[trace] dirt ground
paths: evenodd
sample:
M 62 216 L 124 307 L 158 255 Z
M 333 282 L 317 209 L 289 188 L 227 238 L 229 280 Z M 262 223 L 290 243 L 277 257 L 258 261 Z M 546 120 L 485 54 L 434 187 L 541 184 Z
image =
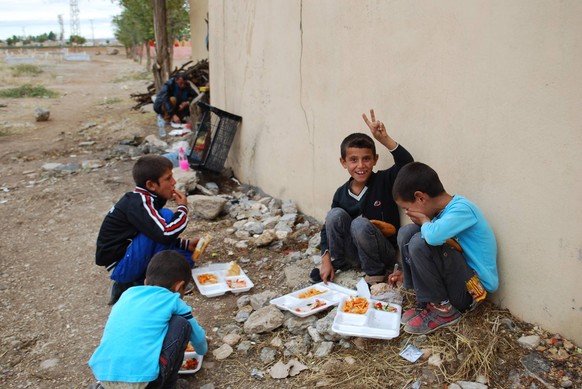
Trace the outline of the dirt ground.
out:
M 121 141 L 157 133 L 152 111 L 140 112 L 131 110 L 130 92 L 145 92 L 149 80 L 139 79 L 145 68 L 121 55 L 107 55 L 103 52 L 89 61 L 69 62 L 36 62 L 45 71 L 37 77 L 13 76 L 10 67 L 0 60 L 0 88 L 22 85 L 27 82 L 43 85 L 60 93 L 58 98 L 0 99 L 0 215 L 4 221 L 0 226 L 0 386 L 6 388 L 85 388 L 95 380 L 86 363 L 99 342 L 110 308 L 107 304 L 110 282 L 104 269 L 94 264 L 95 240 L 101 222 L 108 209 L 127 191 L 133 189 L 131 170 L 133 159 L 112 157 L 112 149 Z M 300 358 L 310 369 L 295 377 L 277 381 L 269 378 L 265 364 L 259 359 L 259 344 L 245 356 L 235 353 L 225 360 L 216 362 L 210 354 L 205 359 L 202 370 L 193 376 L 184 376 L 190 389 L 209 383 L 218 388 L 290 388 L 323 385 L 330 387 L 388 387 L 401 388 L 428 374 L 425 370 L 430 368 L 426 361 L 396 372 L 378 369 L 378 361 L 389 356 L 396 359 L 402 342 L 396 339 L 391 341 L 354 342 L 355 347 L 333 352 L 332 357 L 341 361 L 350 356 L 370 370 L 357 370 L 323 380 L 318 377 L 324 362 L 308 355 Z M 569 359 L 550 363 L 552 370 L 539 377 L 526 373 L 520 360 L 526 352 L 515 344 L 518 336 L 536 334 L 547 340 L 554 335 L 512 318 L 520 326 L 521 332 L 501 331 L 497 339 L 504 358 L 492 358 L 488 369 L 490 386 L 524 388 L 562 386 L 566 375 L 574 388 L 581 388 L 580 353 L 570 352 Z M 306 249 L 307 242 L 290 241 L 277 250 L 259 249 L 232 250 L 221 243 L 233 221 L 226 216 L 214 222 L 192 219 L 185 237 L 208 231 L 215 237 L 207 251 L 214 253 L 215 261 L 226 262 L 243 256 L 251 260 L 244 267 L 257 286 L 252 291 L 274 290 L 284 294 L 291 291 L 284 284 L 281 260 L 287 252 Z M 211 350 L 221 345 L 218 328 L 234 323 L 237 296 L 230 294 L 212 299 L 196 294 L 185 298 L 195 309 L 195 315 L 213 339 Z M 104 165 L 96 169 L 84 169 L 73 174 L 50 174 L 41 168 L 46 162 L 79 163 L 100 160 Z M 35 123 L 34 110 L 37 106 L 50 109 L 50 121 Z M 511 319 L 509 312 L 489 308 L 468 322 L 477 322 L 481 314 Z M 254 341 L 268 343 L 275 335 L 288 340 L 289 334 L 282 328 Z M 437 367 L 432 369 L 437 378 L 426 387 L 445 387 L 445 380 Z M 253 368 L 265 371 L 265 378 L 259 381 L 249 375 Z M 232 180 L 221 182 L 223 192 L 237 189 Z M 289 360 L 281 351 L 276 360 Z M 361 384 L 364 376 L 369 376 L 369 384 Z M 467 381 L 474 381 L 475 376 L 462 377 Z M 219 177 L 207 177 L 217 182 Z

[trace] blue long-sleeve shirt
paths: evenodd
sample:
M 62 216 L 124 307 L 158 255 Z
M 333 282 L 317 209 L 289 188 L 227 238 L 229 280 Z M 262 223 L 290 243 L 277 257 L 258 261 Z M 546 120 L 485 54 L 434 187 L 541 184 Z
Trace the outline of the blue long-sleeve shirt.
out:
M 463 254 L 469 266 L 477 272 L 480 280 L 487 291 L 492 292 L 496 291 L 498 287 L 498 277 L 496 261 L 497 249 L 496 240 L 492 229 L 479 208 L 474 204 L 462 196 L 455 195 L 442 211 L 428 223 L 424 223 L 421 228 L 421 235 L 428 245 L 437 246 L 444 244 L 447 239 L 452 238 L 456 239 L 463 249 Z
M 105 327 L 101 342 L 89 361 L 89 365 L 97 379 L 101 381 L 140 382 L 151 382 L 159 376 L 159 357 L 161 353 L 162 344 L 168 330 L 168 325 L 172 315 L 180 315 L 187 319 L 192 327 L 190 341 L 198 354 L 204 355 L 208 349 L 205 332 L 192 315 L 192 309 L 180 298 L 180 294 L 159 286 L 135 286 L 124 292 L 119 301 L 114 305 Z

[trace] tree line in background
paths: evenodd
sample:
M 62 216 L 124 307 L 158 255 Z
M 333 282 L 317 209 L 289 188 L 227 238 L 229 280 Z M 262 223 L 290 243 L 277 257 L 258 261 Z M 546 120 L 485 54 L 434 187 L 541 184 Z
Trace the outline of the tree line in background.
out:
M 39 43 L 40 44 L 47 42 L 57 42 L 60 40 L 58 36 L 54 32 L 50 31 L 49 33 L 45 33 L 35 36 L 27 36 L 25 37 L 13 35 L 13 36 L 6 39 L 5 42 L 8 46 L 13 46 L 20 42 L 23 45 L 27 45 Z M 83 36 L 72 35 L 66 43 L 69 44 L 84 44 L 87 40 Z
M 127 55 L 133 59 L 142 62 L 145 53 L 147 60 L 147 67 L 150 68 L 152 60 L 149 49 L 150 45 L 156 49 L 156 61 L 152 68 L 157 85 L 160 81 L 157 79 L 169 76 L 168 71 L 171 67 L 171 62 L 174 39 L 182 40 L 190 38 L 189 9 L 189 2 L 185 0 L 155 0 L 151 1 L 135 0 L 118 0 L 123 12 L 113 18 L 113 22 L 115 30 L 114 36 L 126 49 Z

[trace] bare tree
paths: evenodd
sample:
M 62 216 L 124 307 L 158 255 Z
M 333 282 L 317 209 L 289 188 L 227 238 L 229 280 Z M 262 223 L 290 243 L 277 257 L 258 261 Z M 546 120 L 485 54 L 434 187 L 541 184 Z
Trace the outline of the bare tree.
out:
M 156 55 L 155 62 L 152 67 L 156 90 L 159 90 L 163 84 L 170 76 L 172 67 L 172 49 L 173 47 L 169 39 L 167 27 L 167 17 L 166 0 L 153 0 L 154 8 L 154 30 L 156 46 Z

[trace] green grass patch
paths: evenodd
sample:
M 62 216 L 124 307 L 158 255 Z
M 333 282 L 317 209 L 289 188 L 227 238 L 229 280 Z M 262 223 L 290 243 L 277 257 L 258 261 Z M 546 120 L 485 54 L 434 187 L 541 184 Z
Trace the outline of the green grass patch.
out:
M 12 71 L 12 75 L 15 77 L 26 76 L 30 76 L 35 77 L 42 73 L 43 73 L 43 71 L 39 66 L 31 64 L 18 64 L 12 67 L 11 66 Z
M 123 75 L 113 80 L 116 83 L 124 82 L 128 81 L 145 80 L 151 80 L 152 78 L 152 73 L 149 71 L 143 71 L 141 72 L 134 72 Z
M 13 98 L 36 97 L 47 97 L 52 98 L 58 96 L 58 93 L 54 91 L 48 89 L 43 86 L 39 85 L 26 84 L 19 87 L 10 88 L 2 90 L 0 90 L 0 97 Z

